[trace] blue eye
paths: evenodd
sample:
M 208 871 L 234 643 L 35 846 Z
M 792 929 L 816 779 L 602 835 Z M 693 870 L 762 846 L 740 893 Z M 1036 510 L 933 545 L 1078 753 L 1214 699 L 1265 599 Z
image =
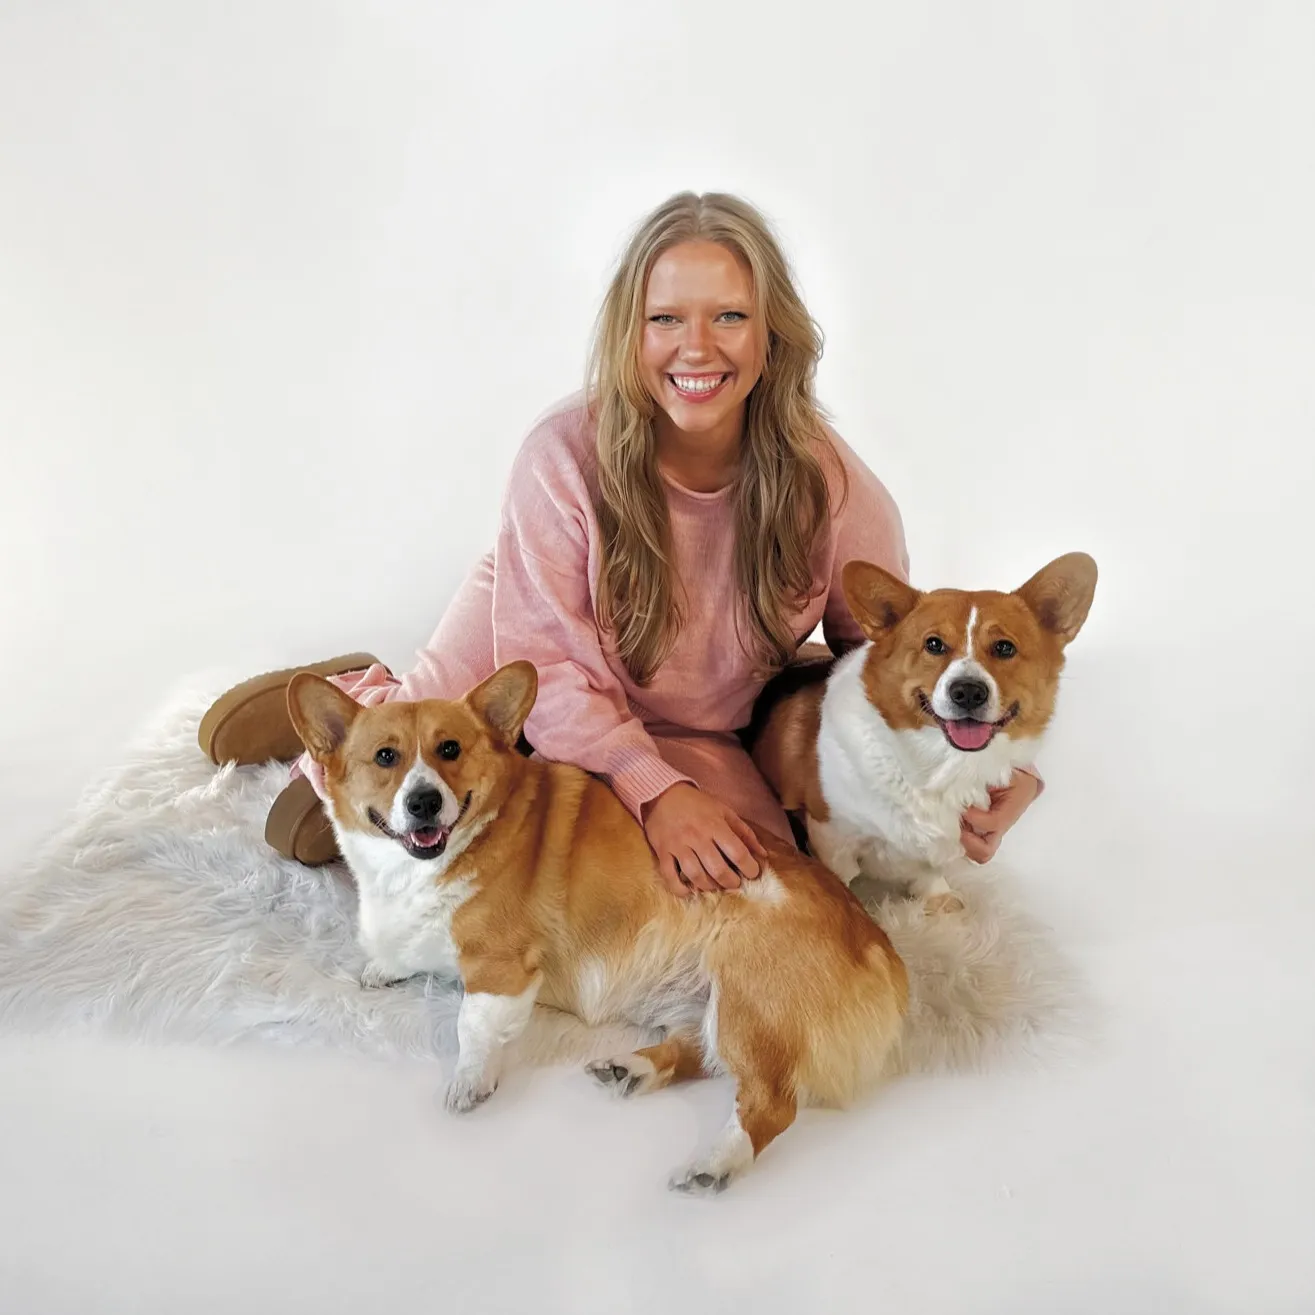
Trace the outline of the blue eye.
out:
M 648 317 L 651 323 L 659 324 L 663 326 L 676 323 L 677 321 L 676 317 L 667 313 L 662 313 Z
M 737 311 L 727 311 L 722 314 L 721 319 L 736 323 L 746 320 L 748 317 L 745 313 Z

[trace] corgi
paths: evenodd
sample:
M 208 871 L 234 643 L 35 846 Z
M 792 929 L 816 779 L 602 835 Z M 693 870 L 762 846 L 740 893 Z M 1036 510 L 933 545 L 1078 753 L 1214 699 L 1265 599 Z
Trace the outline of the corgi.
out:
M 1074 552 L 1054 560 L 1015 592 L 918 591 L 874 564 L 851 560 L 842 570 L 842 588 L 866 642 L 837 660 L 806 658 L 768 682 L 745 737 L 752 757 L 789 811 L 803 817 L 809 851 L 848 885 L 861 874 L 922 900 L 927 912 L 954 912 L 964 907 L 945 874 L 963 856 L 959 822 L 965 807 L 988 808 L 990 788 L 1008 785 L 1015 769 L 1033 761 L 1053 712 L 1065 648 L 1080 631 L 1093 600 L 1098 568 L 1090 556 Z
M 457 1023 L 459 1054 L 444 1102 L 453 1113 L 472 1110 L 496 1091 L 506 1046 L 526 1028 L 536 1002 L 571 1012 L 587 1023 L 626 1022 L 663 1031 L 661 1042 L 588 1066 L 595 1081 L 623 1096 L 656 1090 L 675 1080 L 726 1072 L 736 1081 L 735 1112 L 711 1148 L 673 1175 L 668 1186 L 689 1194 L 718 1193 L 791 1124 L 801 1104 L 843 1105 L 879 1079 L 901 1029 L 909 995 L 904 963 L 849 890 L 818 862 L 762 831 L 768 858 L 758 877 L 734 891 L 679 899 L 664 887 L 643 829 L 604 783 L 577 767 L 524 757 L 515 747 L 538 690 L 534 665 L 513 661 L 457 701 L 394 702 L 364 709 L 322 678 L 303 671 L 290 682 L 287 699 L 295 728 L 324 772 L 327 811 L 359 893 L 359 942 L 365 954 L 362 985 L 379 986 L 425 972 L 457 977 L 465 988 Z

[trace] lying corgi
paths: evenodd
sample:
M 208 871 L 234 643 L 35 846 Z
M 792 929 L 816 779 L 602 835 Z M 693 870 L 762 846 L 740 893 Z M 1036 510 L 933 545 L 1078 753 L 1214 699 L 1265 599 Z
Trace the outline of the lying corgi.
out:
M 1007 785 L 1015 769 L 1033 760 L 1052 714 L 1066 646 L 1085 623 L 1098 573 L 1091 557 L 1073 552 L 1052 562 L 1012 594 L 942 590 L 922 594 L 874 564 L 850 561 L 841 575 L 847 601 L 868 642 L 836 661 L 807 661 L 785 671 L 765 688 L 748 735 L 750 753 L 789 811 L 804 814 L 809 850 L 847 884 L 861 874 L 906 890 L 932 912 L 951 912 L 964 907 L 946 879 L 946 870 L 961 857 L 960 818 L 965 808 L 989 806 L 989 788 Z
M 664 889 L 644 831 L 605 785 L 578 768 L 525 758 L 514 747 L 538 691 L 534 666 L 520 661 L 502 668 L 461 700 L 360 706 L 320 677 L 302 672 L 289 683 L 289 708 L 297 731 L 325 774 L 328 812 L 359 891 L 359 939 L 367 958 L 361 982 L 372 987 L 426 972 L 460 977 L 466 991 L 458 1015 L 459 1058 L 445 1098 L 450 1111 L 467 1111 L 491 1096 L 498 1083 L 504 1047 L 525 1029 L 536 1001 L 574 1013 L 588 1023 L 625 1022 L 665 1029 L 662 1042 L 588 1067 L 596 1081 L 626 1096 L 708 1073 L 728 1072 L 737 1081 L 736 1111 L 711 1149 L 672 1177 L 671 1188 L 700 1195 L 720 1190 L 793 1122 L 800 1103 L 843 1104 L 879 1078 L 907 1006 L 906 970 L 887 939 L 850 893 L 826 868 L 763 832 L 768 864 L 738 891 L 679 899 Z

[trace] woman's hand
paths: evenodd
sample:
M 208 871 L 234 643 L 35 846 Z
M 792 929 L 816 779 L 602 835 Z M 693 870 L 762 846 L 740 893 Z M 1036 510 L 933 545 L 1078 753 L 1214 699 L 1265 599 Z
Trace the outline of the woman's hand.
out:
M 664 791 L 644 810 L 644 831 L 659 861 L 660 872 L 669 889 L 684 898 L 694 891 L 711 892 L 738 888 L 742 879 L 751 880 L 760 876 L 759 862 L 767 853 L 751 829 L 731 808 L 689 783 L 682 781 Z
M 961 842 L 968 858 L 979 865 L 988 862 L 995 854 L 1004 835 L 1018 820 L 1040 793 L 1040 782 L 1030 774 L 1015 770 L 1009 786 L 989 789 L 991 802 L 989 809 L 967 808 L 961 818 Z

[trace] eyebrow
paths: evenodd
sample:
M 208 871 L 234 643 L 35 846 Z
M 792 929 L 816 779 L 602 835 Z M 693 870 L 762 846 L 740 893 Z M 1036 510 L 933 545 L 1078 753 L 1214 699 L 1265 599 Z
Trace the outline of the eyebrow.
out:
M 753 308 L 751 303 L 742 303 L 736 302 L 717 304 L 717 313 L 723 313 L 730 311 L 747 314 L 753 314 Z M 676 313 L 684 308 L 679 306 L 663 303 L 650 304 L 645 303 L 644 314 L 665 314 Z

